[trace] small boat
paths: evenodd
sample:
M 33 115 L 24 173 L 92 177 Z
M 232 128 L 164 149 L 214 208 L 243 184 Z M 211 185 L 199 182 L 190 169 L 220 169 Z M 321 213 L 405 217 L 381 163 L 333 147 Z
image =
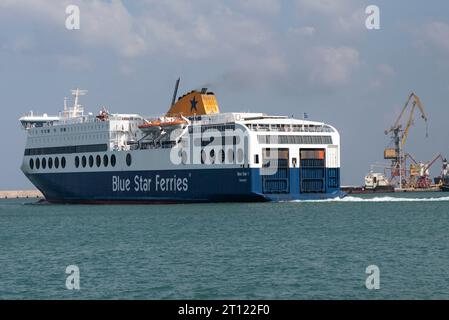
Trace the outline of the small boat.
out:
M 160 119 L 152 121 L 150 121 L 139 126 L 137 127 L 140 129 L 145 132 L 159 132 L 163 129 L 169 129 L 167 128 L 173 129 L 178 128 L 183 126 L 183 125 L 188 123 L 187 121 L 181 118 L 160 118 Z
M 449 192 L 449 176 L 444 176 L 441 181 L 440 190 L 444 192 Z

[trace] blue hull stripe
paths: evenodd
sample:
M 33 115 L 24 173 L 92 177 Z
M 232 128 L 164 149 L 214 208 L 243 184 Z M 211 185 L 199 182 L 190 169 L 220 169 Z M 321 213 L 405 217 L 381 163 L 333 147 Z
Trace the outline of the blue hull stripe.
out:
M 30 180 L 45 196 L 48 201 L 58 203 L 162 203 L 185 202 L 225 202 L 248 201 L 276 201 L 326 199 L 345 196 L 340 190 L 339 169 L 326 169 L 324 181 L 325 191 L 321 193 L 300 193 L 300 169 L 291 167 L 288 171 L 288 189 L 278 193 L 263 193 L 262 178 L 260 174 L 260 169 L 254 168 L 233 169 L 208 169 L 186 170 L 102 172 L 91 172 L 32 174 L 26 175 Z

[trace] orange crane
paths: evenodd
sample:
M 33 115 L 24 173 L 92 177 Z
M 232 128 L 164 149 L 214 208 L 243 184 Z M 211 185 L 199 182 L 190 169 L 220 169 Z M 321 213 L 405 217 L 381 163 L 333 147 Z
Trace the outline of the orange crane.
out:
M 420 111 L 421 117 L 426 122 L 426 138 L 428 135 L 428 119 L 427 117 L 420 99 L 413 91 L 409 96 L 400 114 L 391 128 L 385 130 L 385 135 L 391 134 L 394 145 L 394 148 L 387 148 L 384 152 L 384 159 L 392 160 L 391 169 L 392 177 L 393 181 L 396 177 L 400 177 L 400 184 L 402 188 L 403 181 L 406 177 L 405 162 L 405 158 L 403 154 L 403 150 L 407 140 L 410 130 L 410 129 L 414 122 L 414 114 L 417 106 Z M 410 115 L 404 129 L 401 121 L 412 100 Z
M 441 154 L 437 154 L 430 162 L 426 163 L 418 162 L 409 154 L 405 155 L 410 158 L 414 164 L 410 164 L 410 186 L 413 187 L 422 189 L 425 188 L 429 188 L 432 186 L 432 182 L 430 178 L 429 179 L 430 174 L 429 169 L 435 164 L 437 160 L 441 160 L 444 166 L 445 160 Z

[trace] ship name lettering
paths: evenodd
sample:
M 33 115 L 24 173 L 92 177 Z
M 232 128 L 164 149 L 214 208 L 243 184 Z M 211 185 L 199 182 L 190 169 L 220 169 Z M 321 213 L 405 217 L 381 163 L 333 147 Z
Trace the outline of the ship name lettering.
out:
M 121 192 L 130 191 L 131 186 L 130 188 L 131 181 L 128 179 L 122 179 L 118 176 L 113 176 L 112 179 L 112 186 L 113 192 Z
M 134 189 L 136 192 L 143 191 L 150 191 L 151 189 L 151 183 L 152 179 L 151 178 L 147 178 L 149 179 L 137 175 L 136 177 L 135 175 L 134 182 L 135 186 Z
M 187 191 L 188 189 L 188 179 L 186 178 L 177 178 L 176 176 L 168 178 L 164 178 L 159 175 L 156 175 L 155 185 L 156 187 L 156 191 Z

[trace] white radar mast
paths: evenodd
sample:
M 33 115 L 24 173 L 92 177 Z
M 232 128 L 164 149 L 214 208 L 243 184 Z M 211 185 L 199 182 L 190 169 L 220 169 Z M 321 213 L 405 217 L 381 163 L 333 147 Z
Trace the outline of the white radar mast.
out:
M 78 88 L 77 89 L 70 91 L 72 92 L 72 96 L 74 96 L 74 103 L 73 107 L 71 111 L 71 117 L 83 116 L 84 108 L 78 103 L 79 101 L 79 97 L 82 96 L 86 95 L 88 91 L 86 90 L 82 90 Z

